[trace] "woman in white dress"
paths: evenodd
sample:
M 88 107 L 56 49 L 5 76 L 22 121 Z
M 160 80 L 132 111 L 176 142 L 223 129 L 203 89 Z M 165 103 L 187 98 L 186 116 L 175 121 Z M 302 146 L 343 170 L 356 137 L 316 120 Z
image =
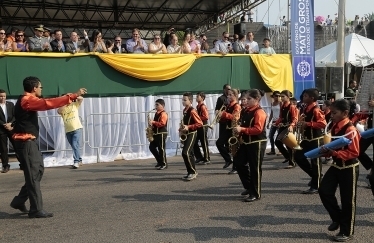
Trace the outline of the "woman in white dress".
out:
M 149 52 L 149 53 L 156 54 L 166 54 L 167 52 L 167 50 L 165 46 L 161 41 L 161 39 L 160 35 L 155 34 L 154 37 L 153 42 L 150 43 L 148 48 Z

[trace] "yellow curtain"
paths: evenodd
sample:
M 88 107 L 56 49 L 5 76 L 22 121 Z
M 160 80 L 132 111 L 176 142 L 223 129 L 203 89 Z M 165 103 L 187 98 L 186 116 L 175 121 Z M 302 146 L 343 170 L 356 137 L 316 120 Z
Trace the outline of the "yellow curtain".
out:
M 278 90 L 276 91 L 288 90 L 293 92 L 293 76 L 291 60 L 291 56 L 288 54 L 264 55 L 265 54 L 254 54 L 250 56 L 254 63 L 257 69 L 267 86 L 273 91 Z
M 133 54 L 121 55 L 101 54 L 97 56 L 106 63 L 117 70 L 125 74 L 139 79 L 151 81 L 158 81 L 169 80 L 177 77 L 181 75 L 187 71 L 192 65 L 196 59 L 196 55 L 189 55 L 169 54 L 157 55 Z

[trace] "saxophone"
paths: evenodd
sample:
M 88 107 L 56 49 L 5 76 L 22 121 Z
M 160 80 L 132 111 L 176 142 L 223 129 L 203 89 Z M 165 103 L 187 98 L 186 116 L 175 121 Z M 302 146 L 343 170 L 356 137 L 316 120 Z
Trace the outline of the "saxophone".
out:
M 151 121 L 150 117 L 150 113 L 156 109 L 151 109 L 153 110 L 148 111 L 147 116 L 148 125 L 146 129 L 145 128 L 146 134 L 146 136 L 149 142 L 152 142 L 154 139 L 153 135 L 154 135 L 153 129 L 152 125 L 149 124 L 150 119 Z
M 300 145 L 303 139 L 304 133 L 304 129 L 303 124 L 305 120 L 305 116 L 306 115 L 303 114 L 299 115 L 298 122 L 296 126 L 296 132 L 295 130 L 296 135 L 297 145 L 292 148 L 295 150 L 301 150 L 303 149 Z
M 183 116 L 180 122 L 179 133 L 181 143 L 182 143 L 187 139 L 187 135 L 188 131 L 184 130 Z
M 229 146 L 229 150 L 233 157 L 234 157 L 239 149 L 240 145 L 239 138 L 240 134 L 238 132 L 235 128 L 240 125 L 239 119 L 236 119 L 238 118 L 234 116 L 231 123 L 232 133 L 232 137 L 229 138 L 228 142 Z

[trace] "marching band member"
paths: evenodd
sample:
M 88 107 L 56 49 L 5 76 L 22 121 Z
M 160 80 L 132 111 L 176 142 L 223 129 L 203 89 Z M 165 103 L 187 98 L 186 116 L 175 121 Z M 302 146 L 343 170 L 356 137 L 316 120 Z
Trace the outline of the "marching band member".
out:
M 331 130 L 332 137 L 346 135 L 347 138 L 351 139 L 351 143 L 349 145 L 339 149 L 332 150 L 322 147 L 323 151 L 326 151 L 333 159 L 333 163 L 323 177 L 319 190 L 319 194 L 322 202 L 329 214 L 333 222 L 328 228 L 329 231 L 334 231 L 340 229 L 339 233 L 332 239 L 335 241 L 344 242 L 353 238 L 354 231 L 356 208 L 356 201 L 357 181 L 359 174 L 359 163 L 357 159 L 360 150 L 359 147 L 360 134 L 350 121 L 349 118 L 349 112 L 350 108 L 349 101 L 343 99 L 339 99 L 332 103 L 331 108 L 331 118 L 334 124 Z M 342 208 L 339 207 L 335 193 L 339 185 L 340 191 L 341 202 Z
M 207 122 L 209 118 L 209 115 L 208 110 L 205 104 L 204 105 L 205 95 L 203 92 L 198 92 L 196 95 L 196 101 L 198 104 L 196 108 L 198 114 L 203 123 L 203 126 L 197 129 L 197 138 L 194 147 L 194 154 L 196 158 L 195 163 L 196 164 L 197 164 L 202 161 L 202 164 L 210 164 L 210 158 L 208 145 L 207 132 L 208 127 L 207 126 Z M 198 143 L 199 140 L 204 153 L 204 158 L 200 150 Z
M 156 113 L 153 121 L 150 120 L 148 124 L 152 126 L 153 134 L 153 138 L 154 138 L 152 142 L 150 142 L 149 148 L 151 152 L 156 159 L 157 163 L 155 167 L 159 170 L 163 170 L 167 168 L 167 162 L 165 148 L 165 144 L 167 136 L 167 126 L 168 116 L 164 109 L 165 103 L 163 99 L 157 99 L 155 102 Z
M 240 125 L 235 128 L 241 136 L 241 144 L 238 151 L 234 157 L 234 164 L 238 172 L 239 177 L 245 190 L 242 195 L 248 195 L 250 196 L 243 201 L 247 202 L 252 202 L 260 199 L 261 195 L 262 164 L 267 141 L 266 134 L 266 129 L 265 125 L 267 116 L 265 111 L 262 108 L 259 103 L 265 92 L 255 89 L 242 92 L 241 99 L 243 107 L 240 118 Z
M 196 178 L 198 174 L 195 168 L 195 164 L 193 156 L 193 147 L 195 143 L 196 139 L 196 130 L 204 125 L 203 124 L 197 112 L 192 106 L 193 97 L 192 93 L 188 92 L 183 94 L 182 102 L 184 107 L 183 112 L 183 117 L 182 121 L 180 125 L 181 125 L 179 132 L 187 137 L 183 143 L 182 155 L 188 174 L 181 179 L 188 181 L 192 180 Z
M 233 119 L 239 119 L 240 117 L 241 106 L 238 103 L 238 98 L 239 90 L 235 89 L 232 89 L 228 91 L 228 100 L 229 104 L 226 109 L 226 110 L 222 112 L 220 121 L 224 121 L 226 129 L 222 136 L 220 135 L 216 142 L 216 145 L 221 155 L 224 159 L 225 160 L 225 164 L 223 167 L 224 169 L 228 167 L 233 163 L 230 156 L 229 151 L 228 141 L 229 139 L 232 135 L 232 129 L 231 124 Z M 236 173 L 236 169 L 234 165 L 233 166 L 233 167 L 229 174 L 233 174 Z
M 325 100 L 322 106 L 322 110 L 324 113 L 326 122 L 329 123 L 329 122 L 331 118 L 331 109 L 330 111 L 331 101 L 329 100 Z M 322 161 L 323 164 L 327 164 L 331 161 L 331 157 L 325 157 L 324 161 Z M 332 123 L 330 123 L 330 126 L 333 126 L 332 125 Z M 330 130 L 330 127 L 329 127 L 327 130 Z
M 279 140 L 279 136 L 283 131 L 287 129 L 291 131 L 292 133 L 293 129 L 293 128 L 296 124 L 297 120 L 297 111 L 298 113 L 296 106 L 291 104 L 290 101 L 290 97 L 292 97 L 292 93 L 291 92 L 287 90 L 283 90 L 280 95 L 282 101 L 282 105 L 279 118 L 278 119 L 275 124 L 278 126 L 278 134 L 275 143 L 276 146 L 283 156 L 284 156 L 285 160 L 283 163 L 288 162 L 289 164 L 287 168 L 294 168 L 296 165 L 293 158 L 293 152 L 292 148 L 285 148 L 283 143 Z
M 295 150 L 295 160 L 302 170 L 308 174 L 311 178 L 310 188 L 302 193 L 304 194 L 313 194 L 318 193 L 319 183 L 320 185 L 322 167 L 321 162 L 319 158 L 311 159 L 310 163 L 304 154 L 309 151 L 320 146 L 320 140 L 323 136 L 322 131 L 326 125 L 326 121 L 323 113 L 316 102 L 319 96 L 318 90 L 314 88 L 306 89 L 303 95 L 303 102 L 307 105 L 301 114 L 305 117 L 299 120 L 297 126 L 300 126 L 300 130 L 303 136 L 303 140 L 300 145 L 302 148 L 302 150 Z

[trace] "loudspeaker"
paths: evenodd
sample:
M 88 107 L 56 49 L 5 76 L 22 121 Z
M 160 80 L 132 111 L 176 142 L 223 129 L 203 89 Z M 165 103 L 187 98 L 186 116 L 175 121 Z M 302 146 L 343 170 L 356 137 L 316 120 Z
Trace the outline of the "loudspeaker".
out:
M 240 34 L 240 33 L 244 35 L 246 34 L 246 24 L 244 23 L 237 23 L 239 24 L 235 24 L 234 27 L 234 34 Z
M 326 81 L 327 77 L 326 76 L 327 72 L 326 67 L 315 67 L 315 87 L 322 93 L 326 93 Z
M 345 92 L 343 91 L 344 79 L 344 68 L 342 67 L 331 67 L 330 70 L 330 87 L 329 93 L 341 92 Z

